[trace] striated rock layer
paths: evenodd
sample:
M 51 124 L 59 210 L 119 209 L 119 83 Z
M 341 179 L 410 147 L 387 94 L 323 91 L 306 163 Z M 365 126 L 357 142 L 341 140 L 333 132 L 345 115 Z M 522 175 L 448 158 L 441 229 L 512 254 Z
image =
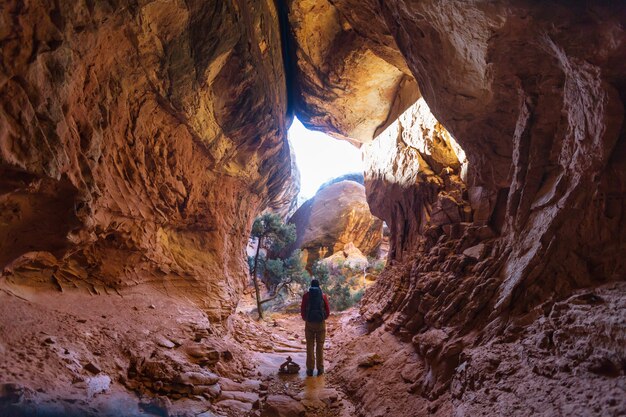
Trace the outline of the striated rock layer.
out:
M 596 309 L 607 334 L 617 335 L 598 345 L 584 343 L 597 332 L 582 316 L 572 316 L 573 335 L 565 345 L 551 341 L 553 324 L 546 327 L 545 318 L 554 309 L 578 309 L 576 293 L 595 300 L 597 287 L 626 277 L 626 201 L 626 129 L 623 118 L 626 99 L 626 10 L 623 4 L 604 2 L 584 3 L 509 1 L 454 2 L 439 0 L 386 2 L 339 0 L 331 2 L 343 26 L 374 44 L 398 48 L 405 64 L 393 64 L 398 69 L 408 67 L 433 114 L 466 152 L 467 170 L 444 157 L 452 146 L 442 140 L 441 129 L 427 128 L 429 116 L 405 120 L 365 148 L 368 161 L 366 184 L 371 211 L 391 226 L 390 266 L 364 298 L 361 310 L 370 328 L 395 333 L 399 344 L 411 343 L 421 365 L 406 381 L 411 381 L 411 405 L 405 407 L 397 398 L 360 409 L 364 414 L 395 410 L 399 414 L 423 406 L 424 412 L 465 415 L 483 412 L 527 415 L 530 399 L 515 403 L 512 395 L 502 394 L 505 405 L 498 407 L 498 396 L 490 396 L 479 375 L 500 369 L 493 363 L 505 362 L 495 380 L 501 386 L 514 387 L 530 395 L 532 376 L 545 372 L 567 381 L 565 375 L 542 369 L 556 366 L 604 394 L 607 402 L 579 398 L 574 409 L 557 402 L 536 404 L 536 409 L 549 414 L 565 413 L 617 415 L 625 410 L 624 396 L 613 396 L 615 387 L 624 386 L 623 314 L 607 308 Z M 317 107 L 308 103 L 325 91 L 337 104 L 348 99 L 354 90 L 335 88 L 354 79 L 341 63 L 326 61 L 322 71 L 337 76 L 296 103 L 305 116 Z M 355 387 L 353 394 L 365 399 L 370 393 L 360 374 L 341 370 L 342 379 Z M 354 116 L 336 109 L 332 125 L 350 136 L 349 123 Z M 616 307 L 626 295 L 622 285 L 609 288 L 606 302 Z M 513 350 L 538 358 L 530 365 L 508 358 L 505 352 Z M 297 42 L 314 45 L 319 36 L 314 31 L 294 37 Z M 548 349 L 538 351 L 529 346 L 545 331 Z M 375 333 L 360 338 L 354 346 L 377 346 Z M 579 394 L 571 383 L 557 388 L 569 399 Z M 370 375 L 378 381 L 401 377 L 384 370 Z M 567 358 L 576 352 L 568 346 L 579 344 L 583 350 L 574 362 Z M 446 397 L 455 405 L 439 409 L 435 402 Z M 480 350 L 499 359 L 471 359 Z M 509 345 L 489 353 L 491 342 Z M 449 398 L 451 381 L 462 381 Z M 464 372 L 475 366 L 481 367 L 468 379 Z M 310 119 L 323 128 L 328 123 Z
M 365 198 L 365 188 L 360 184 L 350 180 L 344 180 L 321 188 L 314 197 L 305 202 L 288 221 L 296 226 L 297 240 L 284 252 L 289 253 L 295 249 L 301 249 L 308 267 L 311 267 L 316 260 L 325 258 L 343 249 L 346 245 L 351 243 L 365 255 L 375 255 L 382 240 L 382 221 L 371 214 Z
M 212 318 L 224 318 L 232 312 L 246 278 L 243 252 L 252 217 L 267 205 L 277 209 L 292 202 L 298 187 L 290 183 L 292 167 L 286 137 L 286 87 L 277 12 L 272 1 L 218 2 L 168 0 L 113 6 L 106 2 L 9 2 L 0 8 L 2 52 L 0 70 L 0 265 L 8 282 L 52 284 L 58 287 L 87 287 L 92 291 L 149 283 L 186 296 L 203 305 Z
M 401 260 L 412 248 L 418 238 L 426 234 L 435 234 L 444 229 L 449 235 L 460 222 L 468 222 L 471 218 L 472 209 L 467 199 L 467 192 L 464 179 L 467 163 L 464 152 L 446 130 L 434 117 L 423 99 L 419 99 L 373 142 L 363 147 L 366 174 L 365 181 L 368 202 L 374 214 L 386 220 L 392 235 L 390 259 Z

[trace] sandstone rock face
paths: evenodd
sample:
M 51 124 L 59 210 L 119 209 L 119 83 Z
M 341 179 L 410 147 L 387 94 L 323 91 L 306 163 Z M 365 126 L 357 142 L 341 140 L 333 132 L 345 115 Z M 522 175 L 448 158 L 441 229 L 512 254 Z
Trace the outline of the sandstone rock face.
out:
M 286 137 L 286 92 L 277 11 L 271 1 L 219 2 L 166 0 L 116 7 L 104 2 L 9 2 L 1 8 L 0 131 L 0 265 L 10 282 L 27 283 L 26 272 L 39 268 L 44 279 L 62 286 L 85 286 L 96 292 L 103 287 L 121 288 L 147 282 L 187 296 L 203 304 L 213 318 L 223 318 L 232 311 L 245 280 L 243 253 L 252 217 L 266 206 L 279 208 L 292 201 L 298 187 L 289 184 L 292 169 Z
M 444 226 L 448 226 L 471 220 L 471 206 L 466 200 L 466 188 L 463 178 L 467 164 L 464 152 L 446 130 L 434 117 L 423 99 L 419 100 L 411 106 L 389 127 L 371 143 L 363 147 L 366 174 L 365 181 L 368 202 L 374 214 L 385 220 L 391 232 L 390 258 L 398 260 L 402 259 L 404 253 L 411 251 L 418 237 Z
M 321 260 L 321 262 L 328 266 L 331 270 L 337 268 L 342 265 L 346 265 L 357 270 L 364 270 L 369 266 L 369 262 L 366 256 L 351 242 L 344 246 L 342 250 L 336 252 L 332 255 Z
M 334 1 L 322 0 L 289 0 L 287 4 L 295 53 L 293 65 L 295 73 L 294 96 L 299 118 L 306 127 L 323 130 L 332 136 L 350 141 L 356 144 L 369 142 L 419 96 L 418 88 L 400 53 L 390 32 L 386 31 L 383 22 L 372 21 L 380 30 L 365 37 L 360 29 L 356 31 L 339 11 Z M 371 7 L 367 5 L 367 10 L 371 12 Z
M 390 266 L 364 298 L 362 312 L 371 325 L 393 332 L 404 343 L 412 343 L 422 363 L 412 389 L 425 412 L 449 415 L 452 407 L 438 408 L 449 394 L 450 381 L 461 377 L 464 354 L 472 349 L 487 349 L 488 341 L 526 345 L 534 332 L 542 331 L 542 317 L 525 315 L 540 306 L 544 313 L 563 300 L 565 309 L 573 308 L 571 295 L 580 288 L 592 288 L 626 277 L 626 221 L 626 129 L 624 121 L 626 58 L 625 5 L 614 3 L 508 2 L 502 1 L 452 2 L 440 0 L 386 2 L 341 0 L 332 1 L 344 25 L 372 43 L 397 47 L 433 114 L 463 148 L 468 159 L 467 171 L 454 163 L 442 173 L 424 156 L 427 147 L 403 138 L 438 137 L 437 129 L 426 133 L 422 122 L 403 124 L 393 141 L 385 135 L 365 148 L 378 148 L 383 156 L 371 156 L 365 182 L 372 212 L 390 224 L 391 234 Z M 465 383 L 470 393 L 452 392 L 458 414 L 498 413 L 523 414 L 530 408 L 497 407 L 493 399 L 474 407 L 476 379 Z M 338 104 L 352 93 L 334 87 L 352 79 L 341 65 L 324 69 L 339 78 L 326 83 L 326 91 Z M 537 354 L 536 373 L 567 356 L 567 347 Z M 624 402 L 612 399 L 603 406 L 578 403 L 578 414 L 614 413 Z M 604 392 L 613 392 L 582 365 L 578 378 Z M 333 111 L 333 126 L 349 136 L 351 115 Z M 497 384 L 514 386 L 520 380 L 503 370 Z M 617 342 L 608 342 L 601 350 L 620 357 L 623 350 Z M 591 338 L 592 329 L 581 324 L 573 341 Z M 365 398 L 367 389 L 356 374 L 354 392 Z M 625 297 L 622 286 L 611 289 L 617 299 Z M 303 100 L 304 114 L 318 108 Z M 616 386 L 624 381 L 623 370 L 614 376 Z M 311 118 L 311 122 L 327 129 L 328 122 Z M 503 369 L 517 369 L 513 358 Z M 595 368 L 615 369 L 605 361 Z M 570 412 L 555 406 L 550 413 Z M 572 397 L 575 388 L 562 388 Z M 375 338 L 366 336 L 357 345 Z M 384 42 L 390 33 L 394 43 Z M 519 378 L 533 380 L 530 374 Z
M 365 255 L 375 255 L 382 238 L 382 221 L 371 214 L 365 198 L 365 190 L 362 185 L 352 181 L 342 181 L 321 189 L 318 193 L 299 208 L 289 221 L 296 225 L 297 241 L 286 252 L 299 248 L 304 252 L 307 265 L 311 266 L 316 260 L 327 257 L 344 248 L 346 244 L 351 243 Z
M 472 5 L 435 1 L 412 3 L 398 1 L 385 3 L 380 10 L 433 112 L 464 148 L 469 161 L 468 180 L 470 200 L 479 215 L 479 224 L 489 224 L 504 236 L 506 253 L 498 252 L 504 259 L 497 291 L 497 311 L 512 307 L 513 299 L 519 297 L 518 308 L 553 294 L 566 295 L 572 288 L 593 284 L 599 279 L 619 279 L 625 269 L 623 231 L 625 165 L 624 160 L 624 59 L 625 50 L 622 6 L 599 5 L 574 7 L 518 1 L 513 8 L 505 2 Z M 370 23 L 346 15 L 353 28 L 371 28 Z M 552 24 L 561 21 L 558 29 Z

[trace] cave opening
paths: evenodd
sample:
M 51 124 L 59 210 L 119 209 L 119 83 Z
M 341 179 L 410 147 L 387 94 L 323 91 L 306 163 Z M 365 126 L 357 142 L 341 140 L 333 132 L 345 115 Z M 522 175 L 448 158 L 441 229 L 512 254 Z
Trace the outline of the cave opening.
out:
M 626 46 L 624 2 L 503 1 L 308 0 L 144 1 L 118 8 L 109 2 L 34 1 L 0 5 L 0 276 L 0 416 L 85 415 L 272 417 L 276 415 L 372 416 L 391 415 L 623 415 L 626 408 L 624 312 L 626 308 L 626 122 Z M 353 144 L 362 157 L 362 179 L 313 184 L 299 206 L 286 130 L 294 116 L 308 127 Z M 272 210 L 296 229 L 292 243 L 288 231 L 264 250 L 268 298 L 281 293 L 279 275 L 294 277 L 293 298 L 268 300 L 265 320 L 255 319 L 244 250 L 256 215 Z M 327 386 L 324 373 L 310 379 L 285 356 L 304 366 L 304 326 L 298 315 L 300 298 L 312 277 L 323 278 L 335 312 L 328 320 Z M 317 167 L 332 164 L 328 152 Z
M 471 207 L 466 185 L 468 162 L 464 151 L 454 138 L 434 116 L 424 99 L 420 97 L 401 111 L 396 107 L 389 114 L 400 113 L 392 120 L 386 120 L 371 140 L 365 141 L 339 135 L 306 129 L 296 116 L 289 130 L 289 142 L 297 170 L 292 170 L 295 181 L 300 181 L 300 191 L 295 211 L 279 214 L 286 226 L 293 226 L 295 234 L 294 240 L 274 249 L 275 240 L 267 238 L 261 246 L 254 230 L 247 247 L 249 269 L 258 304 L 245 297 L 240 301 L 239 310 L 261 315 L 263 302 L 272 311 L 282 311 L 298 300 L 311 278 L 328 275 L 327 289 L 334 288 L 333 296 L 343 290 L 339 310 L 355 305 L 382 271 L 388 260 L 400 260 L 408 249 L 407 245 L 430 230 L 441 229 L 451 236 L 457 224 L 471 221 Z M 414 211 L 388 216 L 389 203 L 387 194 L 377 190 L 384 189 L 409 201 L 416 200 Z M 399 97 L 415 96 L 415 84 L 401 85 L 395 93 Z M 298 258 L 303 267 L 299 278 L 291 279 L 294 260 L 291 255 Z M 264 284 L 259 290 L 256 277 Z M 327 268 L 328 272 L 320 271 L 320 266 Z M 335 286 L 335 279 L 343 282 Z M 343 286 L 344 280 L 352 284 Z

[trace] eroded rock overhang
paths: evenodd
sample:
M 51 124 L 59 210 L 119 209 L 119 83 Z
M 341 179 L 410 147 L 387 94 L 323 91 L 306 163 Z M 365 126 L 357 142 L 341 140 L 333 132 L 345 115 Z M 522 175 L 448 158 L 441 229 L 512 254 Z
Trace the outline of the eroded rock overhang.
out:
M 181 295 L 203 306 L 213 320 L 230 315 L 247 280 L 244 250 L 253 216 L 267 206 L 280 210 L 291 203 L 297 193 L 286 135 L 287 95 L 277 10 L 273 1 L 233 1 L 219 2 L 167 0 L 129 3 L 122 8 L 106 2 L 41 1 L 9 3 L 1 7 L 0 104 L 0 269 L 9 284 L 44 285 L 59 289 L 81 287 L 97 293 L 106 289 L 119 290 L 142 284 L 154 285 L 174 296 Z
M 514 304 L 517 308 L 606 279 L 622 279 L 624 270 L 624 221 L 626 180 L 624 110 L 626 95 L 624 5 L 602 3 L 566 5 L 558 2 L 507 2 L 391 1 L 387 2 L 336 0 L 329 2 L 290 1 L 289 10 L 298 67 L 296 113 L 310 127 L 321 129 L 356 143 L 367 143 L 407 107 L 392 104 L 398 76 L 414 78 L 431 111 L 465 150 L 468 162 L 465 198 L 473 208 L 465 220 L 489 227 L 503 242 L 494 257 L 503 263 L 494 273 L 500 281 L 495 298 L 495 312 L 508 308 L 515 297 L 525 300 Z M 368 192 L 373 212 L 401 223 L 397 233 L 414 236 L 422 232 L 424 202 L 407 201 L 406 195 L 390 196 L 382 181 L 379 187 L 369 187 Z M 366 91 L 367 83 L 385 74 L 389 77 L 377 96 Z M 395 255 L 416 249 L 420 239 L 402 238 L 402 250 Z M 369 67 L 377 71 L 361 71 Z
M 293 73 L 293 92 L 294 108 L 303 124 L 312 129 L 321 130 L 334 137 L 349 141 L 358 146 L 363 143 L 368 143 L 388 126 L 410 105 L 419 98 L 419 89 L 394 40 L 381 22 L 377 33 L 363 33 L 359 28 L 355 28 L 331 0 L 293 0 L 284 2 L 289 18 L 289 36 Z

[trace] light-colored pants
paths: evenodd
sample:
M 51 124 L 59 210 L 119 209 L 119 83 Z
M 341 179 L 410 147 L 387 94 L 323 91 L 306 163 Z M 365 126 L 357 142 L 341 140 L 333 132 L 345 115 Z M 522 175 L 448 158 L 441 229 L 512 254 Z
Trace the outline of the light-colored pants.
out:
M 319 370 L 324 370 L 323 353 L 326 331 L 325 322 L 318 323 L 314 322 L 306 322 L 305 327 L 305 334 L 307 350 L 306 366 L 307 370 L 313 370 L 315 367 Z

